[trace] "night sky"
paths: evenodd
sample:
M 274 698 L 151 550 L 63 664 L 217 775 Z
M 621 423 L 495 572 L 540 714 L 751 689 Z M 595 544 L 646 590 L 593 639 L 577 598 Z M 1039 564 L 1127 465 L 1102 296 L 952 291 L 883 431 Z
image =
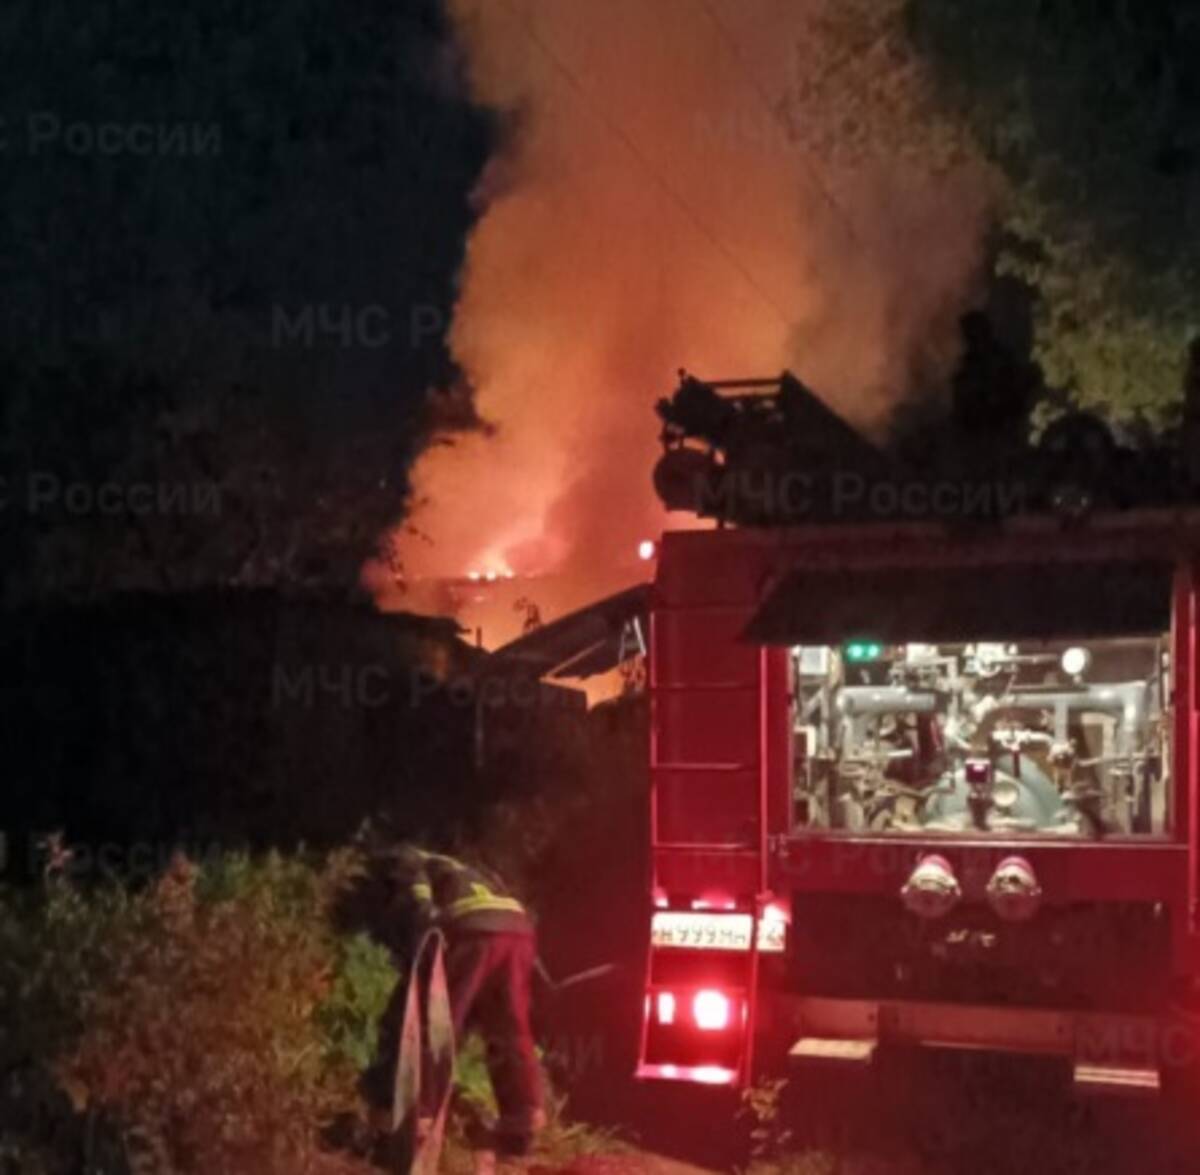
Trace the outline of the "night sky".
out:
M 7 507 L 0 522 L 5 598 L 88 597 L 119 589 L 260 585 L 354 593 L 361 564 L 405 507 L 409 465 L 433 419 L 470 420 L 446 344 L 457 274 L 474 212 L 468 199 L 495 139 L 492 120 L 468 102 L 438 0 L 370 0 L 349 11 L 331 0 L 158 6 L 135 0 L 93 5 L 41 0 L 7 6 L 2 18 L 4 196 L 0 238 L 0 366 L 4 413 L 0 441 Z M 443 392 L 440 416 L 426 407 L 429 389 Z

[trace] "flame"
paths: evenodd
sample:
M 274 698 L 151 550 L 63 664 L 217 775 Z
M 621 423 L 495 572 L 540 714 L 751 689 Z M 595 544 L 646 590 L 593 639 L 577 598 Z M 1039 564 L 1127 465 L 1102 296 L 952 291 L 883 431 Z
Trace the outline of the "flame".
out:
M 981 218 L 952 183 L 923 181 L 894 164 L 856 177 L 817 175 L 821 165 L 781 134 L 754 134 L 799 89 L 798 48 L 813 37 L 813 11 L 839 0 L 521 0 L 448 0 L 475 99 L 499 112 L 511 126 L 476 193 L 485 210 L 469 242 L 449 344 L 474 389 L 479 414 L 496 427 L 429 448 L 414 471 L 414 528 L 434 541 L 398 543 L 408 578 L 461 576 L 464 570 L 557 578 L 538 600 L 546 618 L 644 576 L 628 567 L 639 543 L 669 522 L 649 483 L 658 448 L 654 402 L 672 390 L 680 366 L 708 378 L 773 375 L 790 366 L 852 421 L 877 427 L 916 367 L 913 353 L 952 333 L 978 259 Z M 374 567 L 365 579 L 387 607 L 389 579 Z

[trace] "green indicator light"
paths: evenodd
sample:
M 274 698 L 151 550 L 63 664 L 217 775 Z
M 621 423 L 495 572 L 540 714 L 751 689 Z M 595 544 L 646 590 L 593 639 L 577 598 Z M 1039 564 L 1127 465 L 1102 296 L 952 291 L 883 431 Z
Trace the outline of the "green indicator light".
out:
M 883 652 L 883 646 L 880 642 L 855 641 L 845 645 L 845 655 L 848 661 L 861 662 L 875 660 L 881 657 Z

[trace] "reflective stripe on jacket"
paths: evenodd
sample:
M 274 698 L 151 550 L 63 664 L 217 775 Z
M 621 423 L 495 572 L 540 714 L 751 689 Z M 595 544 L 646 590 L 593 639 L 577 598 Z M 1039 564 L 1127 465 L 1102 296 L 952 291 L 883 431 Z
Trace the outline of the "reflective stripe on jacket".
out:
M 449 929 L 467 931 L 532 933 L 532 923 L 523 904 L 506 891 L 501 883 L 477 869 L 449 856 L 421 851 L 419 855 L 420 867 L 409 883 L 409 892 L 420 917 Z

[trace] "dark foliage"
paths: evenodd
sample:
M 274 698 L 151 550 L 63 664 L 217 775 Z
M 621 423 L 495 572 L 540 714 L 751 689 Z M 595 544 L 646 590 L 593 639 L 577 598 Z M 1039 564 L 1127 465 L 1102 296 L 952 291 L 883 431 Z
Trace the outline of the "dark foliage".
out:
M 1127 423 L 1144 419 L 1160 429 L 1177 421 L 1185 349 L 1197 325 L 1196 274 L 1200 248 L 1200 89 L 1194 64 L 1200 51 L 1200 11 L 1191 0 L 1039 0 L 1017 6 L 998 0 L 909 0 L 906 7 L 912 39 L 931 68 L 944 106 L 961 116 L 981 151 L 1004 175 L 1009 193 L 1004 216 L 1010 239 L 1001 258 L 1002 270 L 1019 275 L 1037 290 L 1036 353 L 1050 384 L 1070 392 L 1078 404 Z
M 458 380 L 444 341 L 463 244 L 473 213 L 467 199 L 488 151 L 491 124 L 463 98 L 438 0 L 368 0 L 349 11 L 332 0 L 156 6 L 135 0 L 82 9 L 63 0 L 31 0 L 7 6 L 0 20 L 0 67 L 5 75 L 5 189 L 0 216 L 0 467 L 4 504 L 0 525 L 5 597 L 92 596 L 117 589 L 177 590 L 228 584 L 353 586 L 362 563 L 406 509 L 408 465 L 428 434 L 427 394 Z M 195 486 L 216 509 L 179 505 Z M 50 483 L 59 488 L 47 502 L 36 492 Z
M 414 822 L 454 822 L 476 803 L 472 757 L 473 708 L 435 679 L 439 659 L 443 676 L 462 673 L 471 654 L 442 623 L 313 604 L 285 603 L 270 593 L 211 593 L 188 596 L 130 595 L 90 607 L 29 609 L 4 616 L 0 639 L 6 671 L 0 699 L 0 744 L 8 767 L 1 825 L 12 834 L 62 828 L 77 848 L 76 870 L 152 872 L 181 842 L 200 854 L 219 843 L 332 845 L 349 837 L 364 817 L 383 806 L 397 806 Z M 24 867 L 31 850 L 22 837 L 10 847 L 15 867 Z

